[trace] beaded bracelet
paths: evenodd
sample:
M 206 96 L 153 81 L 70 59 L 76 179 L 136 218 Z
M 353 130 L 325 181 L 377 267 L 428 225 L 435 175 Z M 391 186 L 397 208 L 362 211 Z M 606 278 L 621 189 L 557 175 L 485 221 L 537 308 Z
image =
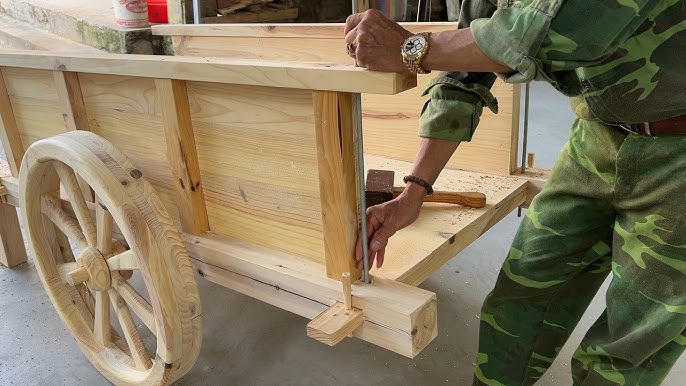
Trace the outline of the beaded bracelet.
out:
M 412 175 L 408 175 L 403 178 L 404 183 L 412 182 L 424 187 L 427 192 L 430 196 L 434 192 L 431 184 L 428 183 L 424 180 L 418 177 Z

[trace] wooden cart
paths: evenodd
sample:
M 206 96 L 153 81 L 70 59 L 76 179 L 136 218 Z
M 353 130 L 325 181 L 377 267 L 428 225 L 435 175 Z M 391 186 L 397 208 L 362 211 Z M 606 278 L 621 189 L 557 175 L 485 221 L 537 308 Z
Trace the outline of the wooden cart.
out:
M 362 283 L 352 257 L 359 224 L 356 143 L 357 111 L 353 102 L 356 93 L 364 94 L 365 167 L 392 169 L 400 176 L 409 171 L 420 99 L 414 89 L 416 78 L 368 71 L 345 64 L 289 62 L 270 60 L 5 52 L 0 53 L 0 134 L 12 175 L 2 177 L 0 233 L 4 264 L 12 266 L 27 260 L 15 208 L 20 208 L 29 248 L 49 297 L 85 355 L 106 378 L 116 384 L 166 384 L 178 379 L 192 367 L 200 350 L 201 308 L 194 274 L 311 319 L 307 334 L 332 345 L 350 335 L 409 357 L 416 356 L 437 335 L 436 294 L 415 287 L 504 216 L 527 200 L 528 179 L 513 175 L 517 133 L 518 94 L 511 86 L 499 85 L 501 116 L 484 118 L 483 137 L 472 145 L 474 171 L 446 170 L 436 187 L 448 190 L 478 190 L 487 194 L 487 207 L 475 210 L 441 204 L 426 204 L 419 221 L 392 238 L 384 268 L 372 271 L 372 283 Z M 344 273 L 352 274 L 352 309 L 345 308 Z

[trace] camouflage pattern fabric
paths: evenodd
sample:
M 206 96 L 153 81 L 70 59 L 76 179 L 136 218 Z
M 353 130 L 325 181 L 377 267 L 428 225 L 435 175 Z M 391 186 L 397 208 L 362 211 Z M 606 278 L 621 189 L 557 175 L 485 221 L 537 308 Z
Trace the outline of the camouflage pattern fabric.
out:
M 572 373 L 575 385 L 659 385 L 686 347 L 686 171 L 686 136 L 649 137 L 626 133 L 597 121 L 579 119 L 572 127 L 569 138 L 542 192 L 536 196 L 516 236 L 493 290 L 482 307 L 479 350 L 473 382 L 478 385 L 532 385 L 540 378 L 552 363 L 606 277 L 611 274 L 612 280 L 607 295 L 607 308 L 588 332 L 573 356 Z
M 630 123 L 649 122 L 686 114 L 686 80 L 684 60 L 686 56 L 686 0 L 610 0 L 590 1 L 568 0 L 466 0 L 462 3 L 459 28 L 470 27 L 477 45 L 491 58 L 514 69 L 513 73 L 500 75 L 506 82 L 519 83 L 535 80 L 547 81 L 567 96 L 582 99 L 587 109 L 586 114 L 607 123 Z M 440 74 L 426 92 L 432 98 L 426 103 L 420 121 L 420 136 L 465 141 L 471 140 L 483 106 L 493 107 L 489 91 L 494 79 L 493 74 Z M 454 85 L 457 78 L 464 85 Z

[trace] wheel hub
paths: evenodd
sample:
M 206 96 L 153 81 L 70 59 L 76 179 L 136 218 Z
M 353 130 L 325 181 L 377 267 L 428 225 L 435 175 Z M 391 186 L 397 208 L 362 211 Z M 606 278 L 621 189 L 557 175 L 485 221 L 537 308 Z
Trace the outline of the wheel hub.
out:
M 90 289 L 97 291 L 105 291 L 111 288 L 111 273 L 104 257 L 97 248 L 87 247 L 80 253 L 78 260 L 80 268 L 68 274 L 73 284 L 77 284 L 86 281 Z

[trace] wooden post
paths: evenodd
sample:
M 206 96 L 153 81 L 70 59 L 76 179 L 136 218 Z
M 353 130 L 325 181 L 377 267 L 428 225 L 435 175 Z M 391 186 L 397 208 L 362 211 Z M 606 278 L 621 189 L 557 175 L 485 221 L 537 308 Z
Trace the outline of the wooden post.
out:
M 356 280 L 360 278 L 360 272 L 354 259 L 355 247 L 358 232 L 356 162 L 354 147 L 354 127 L 352 123 L 352 94 L 322 91 L 313 91 L 317 143 L 324 244 L 327 276 L 340 281 L 344 272 L 350 272 L 352 278 Z
M 187 233 L 200 234 L 209 230 L 209 225 L 194 136 L 188 99 L 187 89 L 185 81 L 169 79 L 156 79 L 157 94 L 160 101 L 162 112 L 167 145 L 168 158 L 174 179 L 173 183 L 177 196 L 182 230 Z
M 87 116 L 79 80 L 77 73 L 73 72 L 53 71 L 55 85 L 62 109 L 62 114 L 66 124 L 67 131 L 80 130 L 90 131 L 90 127 Z
M 0 203 L 0 244 L 3 246 L 0 249 L 0 263 L 8 267 L 13 267 L 22 264 L 27 261 L 27 255 L 15 207 L 6 203 Z
M 22 142 L 18 129 L 4 77 L 1 66 L 0 69 L 0 141 L 2 142 L 7 159 L 13 176 L 17 177 L 25 149 Z

